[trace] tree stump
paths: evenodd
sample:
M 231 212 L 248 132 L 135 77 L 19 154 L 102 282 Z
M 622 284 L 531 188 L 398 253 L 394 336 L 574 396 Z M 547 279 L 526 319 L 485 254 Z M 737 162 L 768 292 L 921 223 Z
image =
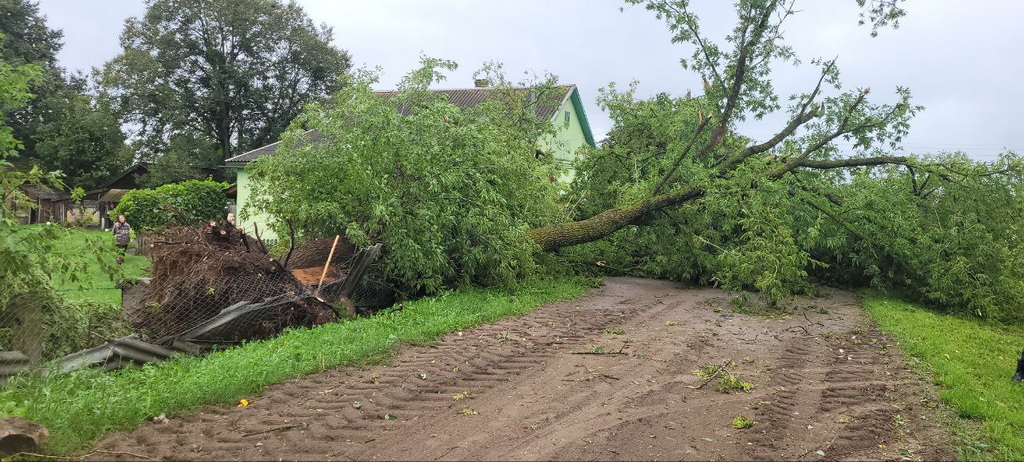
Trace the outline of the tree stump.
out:
M 39 451 L 39 447 L 42 442 L 48 435 L 48 430 L 40 424 L 33 422 L 21 417 L 11 417 L 0 420 L 0 457 L 7 457 L 21 452 L 35 453 Z

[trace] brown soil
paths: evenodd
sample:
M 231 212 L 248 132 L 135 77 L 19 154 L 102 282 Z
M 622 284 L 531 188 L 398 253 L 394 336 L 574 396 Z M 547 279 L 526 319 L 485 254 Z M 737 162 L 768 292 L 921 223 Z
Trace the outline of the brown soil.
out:
M 369 460 L 667 460 L 833 460 L 954 459 L 939 413 L 926 405 L 936 401 L 935 392 L 907 369 L 894 342 L 879 332 L 851 294 L 837 291 L 830 296 L 791 303 L 786 314 L 769 317 L 734 313 L 728 295 L 718 290 L 683 288 L 674 283 L 614 277 L 602 288 L 579 300 L 546 305 L 529 315 L 448 335 L 432 346 L 404 347 L 391 365 L 330 371 L 271 386 L 247 407 L 207 407 L 195 414 L 170 417 L 166 423 L 148 422 L 135 431 L 114 434 L 99 442 L 93 457 L 218 460 Z M 729 362 L 731 372 L 754 385 L 750 392 L 725 393 L 691 373 L 694 368 Z M 742 414 L 757 423 L 750 429 L 733 429 L 733 418 Z

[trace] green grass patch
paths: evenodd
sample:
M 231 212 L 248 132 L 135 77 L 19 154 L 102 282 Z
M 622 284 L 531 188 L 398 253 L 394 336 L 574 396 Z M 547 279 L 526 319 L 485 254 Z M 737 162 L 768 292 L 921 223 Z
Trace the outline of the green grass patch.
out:
M 79 274 L 80 282 L 70 282 L 69 275 L 64 275 L 56 279 L 54 286 L 61 297 L 73 301 L 88 301 L 121 305 L 120 290 L 114 286 L 118 281 L 112 280 L 95 262 L 94 250 L 89 248 L 86 243 L 87 238 L 108 240 L 110 244 L 101 251 L 110 251 L 112 256 L 115 251 L 112 234 L 105 231 L 72 229 L 67 237 L 60 245 L 66 249 L 78 254 L 86 261 L 90 263 L 89 268 L 84 274 Z M 147 257 L 135 255 L 133 246 L 121 267 L 124 273 L 124 277 L 131 280 L 146 276 L 150 261 Z
M 145 420 L 161 414 L 171 415 L 191 412 L 208 403 L 233 404 L 241 398 L 257 401 L 256 395 L 269 384 L 336 367 L 381 362 L 389 359 L 397 344 L 428 344 L 447 333 L 531 311 L 543 303 L 579 297 L 585 289 L 577 280 L 547 280 L 530 284 L 513 294 L 483 289 L 467 289 L 406 303 L 403 308 L 370 317 L 321 326 L 314 329 L 296 329 L 276 338 L 214 353 L 202 358 L 186 357 L 137 369 L 103 373 L 93 371 L 31 379 L 0 390 L 0 414 L 20 415 L 43 424 L 51 431 L 45 450 L 50 453 L 65 454 L 83 449 L 105 433 L 133 428 Z
M 911 364 L 932 374 L 934 382 L 939 385 L 941 398 L 962 418 L 980 424 L 957 426 L 953 429 L 959 436 L 958 449 L 964 459 L 1024 460 L 1024 386 L 1011 381 L 1024 341 L 1024 328 L 988 325 L 972 320 L 939 314 L 914 304 L 876 296 L 866 299 L 865 307 L 885 332 L 896 338 Z

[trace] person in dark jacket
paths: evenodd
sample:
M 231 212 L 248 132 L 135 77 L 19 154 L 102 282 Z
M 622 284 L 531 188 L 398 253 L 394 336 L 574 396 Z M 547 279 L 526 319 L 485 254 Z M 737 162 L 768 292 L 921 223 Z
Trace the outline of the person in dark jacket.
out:
M 1014 382 L 1022 382 L 1024 379 L 1024 351 L 1022 351 L 1021 358 L 1018 360 L 1016 373 L 1013 377 Z
M 122 214 L 117 216 L 119 217 L 112 227 L 112 232 L 115 238 L 116 247 L 118 248 L 117 263 L 119 264 L 123 263 L 125 254 L 131 239 L 130 234 L 131 226 L 126 221 L 126 216 Z

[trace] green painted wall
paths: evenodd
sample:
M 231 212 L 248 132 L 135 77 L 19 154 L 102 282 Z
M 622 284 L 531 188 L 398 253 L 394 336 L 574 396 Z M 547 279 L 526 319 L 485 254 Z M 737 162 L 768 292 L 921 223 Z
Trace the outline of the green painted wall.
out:
M 265 214 L 248 214 L 248 216 L 243 216 L 242 211 L 244 206 L 249 203 L 252 193 L 251 183 L 248 171 L 244 168 L 237 169 L 237 195 L 236 202 L 237 206 L 236 217 L 236 225 L 253 235 L 254 223 L 258 226 L 261 238 L 266 242 L 272 241 L 277 239 L 276 235 L 267 224 L 270 220 L 269 216 Z M 239 164 L 230 166 L 245 166 L 244 162 Z
M 588 143 L 587 142 L 581 122 L 573 103 L 572 98 L 567 98 L 566 100 L 553 117 L 552 122 L 556 129 L 554 136 L 541 141 L 541 149 L 552 152 L 557 163 L 567 171 L 558 179 L 570 183 L 575 175 L 571 165 L 576 158 L 577 150 Z M 568 122 L 565 120 L 568 113 Z

